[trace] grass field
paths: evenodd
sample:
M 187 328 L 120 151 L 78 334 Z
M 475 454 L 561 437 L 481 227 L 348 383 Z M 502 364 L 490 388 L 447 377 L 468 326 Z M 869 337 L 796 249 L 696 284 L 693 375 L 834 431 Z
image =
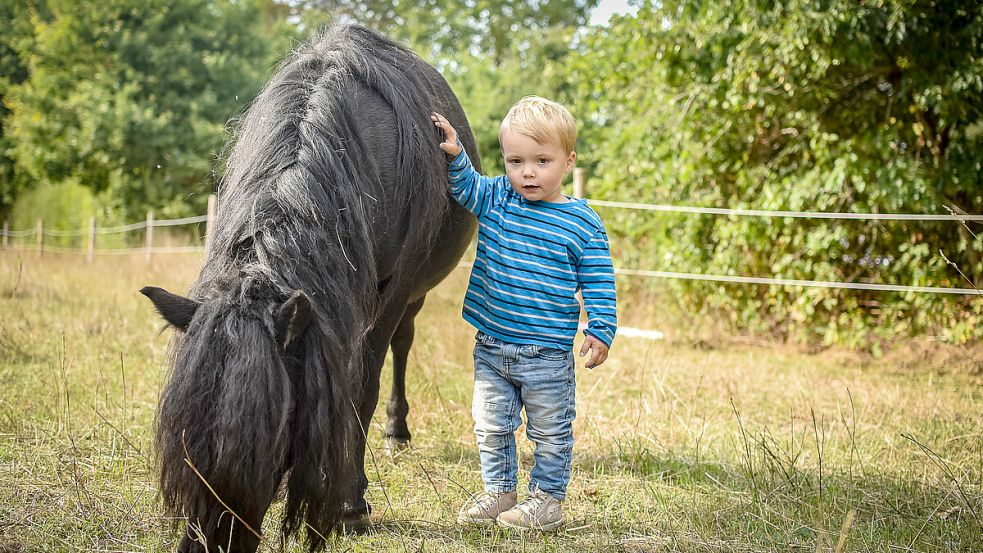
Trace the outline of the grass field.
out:
M 933 364 L 899 355 L 877 361 L 844 352 L 805 353 L 788 347 L 733 344 L 709 349 L 671 338 L 681 330 L 653 317 L 652 298 L 621 296 L 623 322 L 667 331 L 668 341 L 619 338 L 608 362 L 594 371 L 578 368 L 577 442 L 565 531 L 547 535 L 458 528 L 453 521 L 460 504 L 481 486 L 470 416 L 472 329 L 458 316 L 468 273 L 461 268 L 432 293 L 420 318 L 408 382 L 413 448 L 390 457 L 382 446 L 380 416 L 374 420 L 368 460 L 369 497 L 382 521 L 369 535 L 334 538 L 330 548 L 340 551 L 931 551 L 983 552 L 983 360 Z M 155 489 L 151 435 L 153 413 L 165 373 L 165 353 L 170 334 L 137 289 L 148 283 L 183 292 L 194 277 L 199 259 L 194 255 L 158 256 L 152 269 L 139 257 L 101 258 L 89 266 L 79 257 L 0 251 L 0 553 L 27 551 L 170 551 L 180 535 L 161 511 Z M 280 551 L 276 504 L 265 522 L 263 550 Z M 520 480 L 528 475 L 532 450 L 522 438 Z M 285 551 L 303 551 L 299 544 L 287 543 Z

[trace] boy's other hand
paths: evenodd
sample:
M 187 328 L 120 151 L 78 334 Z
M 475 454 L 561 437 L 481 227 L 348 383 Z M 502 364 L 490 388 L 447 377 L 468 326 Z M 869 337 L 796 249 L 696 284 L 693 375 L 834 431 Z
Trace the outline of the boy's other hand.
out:
M 438 146 L 449 155 L 456 157 L 463 150 L 458 144 L 458 135 L 455 129 L 443 115 L 433 112 L 431 118 L 437 128 L 442 129 L 444 140 Z
M 587 335 L 580 350 L 580 356 L 584 357 L 590 349 L 591 355 L 586 364 L 587 369 L 591 369 L 602 364 L 607 359 L 609 348 L 605 343 L 590 335 Z

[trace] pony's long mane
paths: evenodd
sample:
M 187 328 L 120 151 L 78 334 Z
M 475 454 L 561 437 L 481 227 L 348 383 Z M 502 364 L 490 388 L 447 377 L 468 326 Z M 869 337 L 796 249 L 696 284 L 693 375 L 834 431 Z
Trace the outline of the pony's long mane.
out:
M 285 62 L 255 100 L 238 128 L 219 189 L 219 217 L 203 269 L 190 294 L 198 300 L 228 297 L 226 304 L 248 300 L 262 304 L 254 313 L 231 307 L 199 318 L 216 327 L 218 343 L 233 337 L 252 338 L 255 343 L 226 344 L 222 347 L 247 349 L 248 364 L 251 382 L 234 382 L 230 374 L 186 375 L 184 383 L 167 385 L 158 415 L 158 447 L 164 457 L 161 482 L 166 505 L 174 506 L 193 494 L 186 473 L 174 473 L 184 455 L 172 425 L 189 422 L 165 419 L 169 396 L 176 399 L 198 387 L 203 416 L 244 426 L 256 421 L 234 419 L 247 414 L 231 398 L 258 393 L 267 396 L 249 399 L 249 406 L 269 405 L 264 429 L 231 435 L 251 436 L 263 443 L 232 445 L 204 473 L 207 478 L 238 469 L 241 453 L 259 457 L 248 462 L 290 468 L 283 526 L 286 534 L 302 528 L 305 522 L 323 532 L 339 519 L 343 501 L 355 480 L 353 444 L 360 430 L 353 411 L 361 398 L 363 341 L 388 293 L 407 283 L 390 281 L 380 288 L 381 277 L 412 278 L 414 271 L 401 266 L 408 260 L 399 257 L 389 275 L 379 275 L 371 231 L 374 218 L 386 216 L 377 202 L 392 201 L 410 215 L 401 236 L 405 247 L 417 254 L 430 248 L 448 206 L 444 154 L 438 149 L 429 113 L 446 109 L 439 98 L 432 69 L 405 48 L 356 26 L 333 28 L 306 43 Z M 298 289 L 309 293 L 315 316 L 304 341 L 295 376 L 275 360 L 268 308 Z M 376 152 L 370 151 L 356 91 L 370 89 L 387 103 L 396 124 L 390 130 L 398 147 L 387 155 L 386 163 L 395 166 L 396 184 L 383 199 L 366 192 L 383 178 Z M 202 343 L 176 348 L 175 375 L 214 345 Z M 216 455 L 216 439 L 186 440 L 192 458 Z M 290 440 L 282 459 L 272 452 L 279 440 Z M 288 420 L 292 432 L 279 433 Z M 235 315 L 250 322 L 231 322 Z

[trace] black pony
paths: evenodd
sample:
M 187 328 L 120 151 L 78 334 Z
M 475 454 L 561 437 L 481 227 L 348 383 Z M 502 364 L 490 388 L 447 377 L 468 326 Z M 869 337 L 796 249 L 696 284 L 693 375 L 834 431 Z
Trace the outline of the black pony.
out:
M 474 233 L 474 219 L 447 196 L 446 160 L 429 115 L 435 110 L 447 115 L 471 153 L 477 150 L 459 102 L 438 72 L 403 47 L 359 26 L 336 27 L 301 46 L 265 87 L 246 114 L 233 144 L 218 194 L 218 215 L 205 263 L 187 298 L 151 286 L 142 289 L 167 321 L 180 330 L 170 349 L 172 368 L 155 417 L 160 487 L 166 510 L 188 518 L 188 532 L 178 549 L 183 552 L 210 550 L 255 551 L 263 518 L 283 484 L 286 492 L 282 529 L 284 537 L 304 530 L 312 550 L 324 546 L 323 536 L 345 521 L 365 521 L 370 509 L 363 497 L 367 484 L 363 464 L 369 423 L 379 397 L 380 371 L 390 344 L 394 354 L 394 385 L 388 405 L 387 437 L 400 443 L 410 440 L 403 376 L 414 330 L 413 323 L 427 292 L 452 270 Z

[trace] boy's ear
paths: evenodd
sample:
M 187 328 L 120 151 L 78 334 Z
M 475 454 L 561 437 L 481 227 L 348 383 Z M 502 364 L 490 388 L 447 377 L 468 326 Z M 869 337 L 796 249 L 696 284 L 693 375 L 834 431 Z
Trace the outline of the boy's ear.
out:
M 576 155 L 576 151 L 571 151 L 567 158 L 566 167 L 566 172 L 571 172 L 575 165 Z

